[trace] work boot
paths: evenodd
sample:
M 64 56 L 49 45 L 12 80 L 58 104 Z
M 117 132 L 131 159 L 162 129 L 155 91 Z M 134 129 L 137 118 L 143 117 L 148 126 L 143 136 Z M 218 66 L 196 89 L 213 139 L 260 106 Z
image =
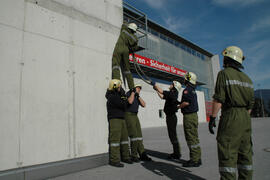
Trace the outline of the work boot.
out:
M 140 160 L 145 161 L 151 161 L 153 160 L 149 157 L 148 156 L 146 152 L 143 152 L 140 156 Z
M 177 154 L 173 153 L 168 155 L 168 159 L 180 159 L 181 158 L 181 154 Z
M 123 164 L 119 162 L 109 162 L 109 165 L 116 167 L 124 167 L 124 164 Z
M 184 167 L 199 167 L 202 163 L 201 164 L 201 159 L 197 162 L 192 161 L 194 160 L 190 160 L 184 163 L 183 166 Z
M 133 161 L 130 159 L 123 159 L 122 162 L 129 164 L 133 164 Z
M 131 157 L 131 160 L 136 163 L 140 162 L 140 159 L 137 157 Z

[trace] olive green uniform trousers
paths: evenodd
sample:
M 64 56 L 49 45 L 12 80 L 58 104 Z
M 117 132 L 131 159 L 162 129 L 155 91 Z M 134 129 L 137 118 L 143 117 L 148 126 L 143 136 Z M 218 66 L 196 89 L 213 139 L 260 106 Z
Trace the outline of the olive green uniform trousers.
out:
M 133 88 L 134 86 L 134 82 L 132 74 L 130 70 L 129 55 L 129 50 L 127 46 L 123 45 L 117 43 L 114 50 L 113 54 L 112 63 L 112 79 L 119 79 L 120 81 L 120 69 L 122 70 L 122 74 L 126 77 L 129 89 Z M 124 76 L 123 79 L 124 81 Z
M 192 113 L 188 114 L 184 114 L 184 118 L 183 122 L 185 138 L 190 151 L 190 160 L 197 162 L 201 159 L 201 150 L 199 142 L 198 133 L 198 117 L 197 113 Z
M 141 126 L 138 118 L 136 113 L 127 112 L 125 113 L 125 117 L 127 124 L 128 134 L 130 138 L 131 146 L 131 157 L 138 157 L 138 153 L 140 155 L 145 151 L 144 148 L 142 135 Z
M 177 119 L 176 114 L 171 114 L 173 115 L 166 115 L 166 119 L 167 129 L 170 141 L 173 146 L 173 153 L 177 155 L 180 155 L 181 153 L 181 148 L 177 137 L 177 133 L 176 129 L 177 125 Z
M 251 180 L 253 171 L 252 164 L 252 154 L 253 154 L 252 150 L 251 129 L 251 120 L 246 107 L 242 108 L 232 107 L 233 108 L 223 109 L 221 117 L 219 124 L 217 138 L 217 142 L 219 165 L 219 171 L 221 176 L 221 180 L 236 180 L 236 172 L 238 168 L 238 179 L 245 180 Z
M 126 125 L 126 121 L 123 119 L 110 119 L 109 122 L 109 158 L 110 162 L 115 162 L 113 163 L 120 162 L 120 158 L 125 160 L 130 158 L 129 149 L 128 134 Z

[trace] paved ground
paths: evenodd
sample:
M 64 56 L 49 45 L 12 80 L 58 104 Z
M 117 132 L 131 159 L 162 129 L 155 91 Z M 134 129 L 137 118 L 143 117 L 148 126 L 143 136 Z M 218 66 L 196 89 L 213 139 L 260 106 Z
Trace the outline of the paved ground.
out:
M 184 160 L 188 160 L 188 150 L 184 138 L 183 129 L 182 125 L 178 127 L 178 134 L 182 148 L 182 160 L 178 161 L 170 161 L 166 159 L 167 153 L 171 153 L 172 148 L 169 142 L 166 129 L 165 127 L 159 128 L 153 128 L 143 129 L 144 143 L 145 146 L 148 150 L 154 161 L 152 162 L 143 162 L 130 165 L 126 163 L 124 168 L 117 168 L 109 166 L 108 165 L 88 170 L 51 179 L 52 180 L 127 180 L 137 180 L 139 179 L 144 180 L 153 179 L 157 180 L 162 179 L 167 179 L 200 180 L 204 179 L 211 180 L 215 180 L 219 179 L 217 153 L 215 136 L 209 134 L 206 123 L 199 124 L 199 133 L 202 151 L 202 158 L 203 166 L 196 168 L 183 168 L 182 164 Z M 253 119 L 252 124 L 253 128 L 254 162 L 254 173 L 253 180 L 270 180 L 270 153 L 263 150 L 266 148 L 270 148 L 270 118 L 259 119 Z

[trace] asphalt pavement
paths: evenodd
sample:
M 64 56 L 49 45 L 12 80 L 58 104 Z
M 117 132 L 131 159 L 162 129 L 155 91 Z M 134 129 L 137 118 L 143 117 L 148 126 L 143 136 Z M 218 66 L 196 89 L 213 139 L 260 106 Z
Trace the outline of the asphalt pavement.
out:
M 201 123 L 199 126 L 199 136 L 202 153 L 202 166 L 195 168 L 186 168 L 182 167 L 182 163 L 189 159 L 189 151 L 184 137 L 183 126 L 178 126 L 177 129 L 178 137 L 181 145 L 182 153 L 182 158 L 178 161 L 168 160 L 167 155 L 172 152 L 172 147 L 169 140 L 166 127 L 150 128 L 143 129 L 144 145 L 153 160 L 152 162 L 143 162 L 131 164 L 125 164 L 125 168 L 118 168 L 107 165 L 63 176 L 52 178 L 49 180 L 139 180 L 137 179 L 144 180 L 152 179 L 159 180 L 169 179 L 192 180 L 201 180 L 205 179 L 210 180 L 219 180 L 217 152 L 215 136 L 208 133 L 207 123 Z M 254 169 L 253 180 L 270 180 L 270 118 L 258 118 L 252 119 L 253 143 L 253 149 L 254 153 L 253 160 L 253 167 Z

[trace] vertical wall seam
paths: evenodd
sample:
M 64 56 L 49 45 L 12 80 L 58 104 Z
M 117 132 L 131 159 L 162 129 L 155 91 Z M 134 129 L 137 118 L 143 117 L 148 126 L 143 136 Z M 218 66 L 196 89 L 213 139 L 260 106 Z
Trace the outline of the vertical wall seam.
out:
M 20 69 L 19 92 L 19 111 L 18 128 L 18 159 L 17 166 L 19 167 L 23 165 L 22 161 L 21 152 L 21 143 L 22 125 L 21 126 L 22 120 L 22 98 L 23 80 L 23 76 L 24 58 L 24 44 L 25 30 L 26 12 L 26 2 L 24 2 L 24 17 L 23 22 L 22 35 L 22 39 L 21 56 Z
M 72 135 L 72 141 L 73 153 L 73 157 L 75 157 L 77 156 L 76 149 L 76 116 L 75 93 L 75 77 L 74 52 L 74 43 L 73 39 L 74 33 L 74 9 L 75 8 L 71 7 L 70 28 L 70 58 L 69 56 L 70 62 L 70 66 L 72 82 L 72 121 L 71 121 L 73 126 L 71 127 L 73 128 Z

